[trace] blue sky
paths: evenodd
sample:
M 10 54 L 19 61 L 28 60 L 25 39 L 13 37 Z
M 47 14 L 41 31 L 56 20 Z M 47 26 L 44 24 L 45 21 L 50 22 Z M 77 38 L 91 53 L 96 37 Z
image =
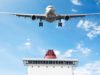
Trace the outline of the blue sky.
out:
M 75 75 L 100 75 L 100 41 L 100 15 L 88 16 L 82 19 L 78 18 L 76 19 L 72 19 L 68 21 L 66 21 L 62 20 L 64 26 L 62 28 L 58 28 L 57 25 L 57 21 L 53 23 L 49 23 L 45 21 L 42 22 L 44 22 L 44 26 L 43 28 L 39 28 L 38 24 L 39 20 L 33 21 L 30 19 L 20 18 L 15 16 L 9 15 L 0 14 L 0 60 L 1 58 L 0 65 L 0 75 L 27 75 L 27 71 L 25 66 L 23 65 L 22 60 L 24 58 L 32 57 L 33 58 L 43 58 L 45 53 L 48 49 L 54 49 L 59 59 L 60 58 L 75 58 L 79 59 L 79 64 L 77 68 L 76 67 Z M 65 1 L 59 0 L 12 0 L 0 0 L 0 12 L 28 13 L 39 14 L 43 14 L 45 13 L 45 9 L 48 5 L 52 5 L 55 7 L 57 14 L 68 14 L 87 13 L 91 13 L 100 12 L 100 0 L 63 0 Z

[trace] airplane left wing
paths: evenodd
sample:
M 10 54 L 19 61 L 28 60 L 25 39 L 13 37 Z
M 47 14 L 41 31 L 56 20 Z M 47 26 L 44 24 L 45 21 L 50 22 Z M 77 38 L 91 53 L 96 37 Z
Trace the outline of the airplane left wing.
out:
M 40 19 L 45 20 L 45 15 L 43 14 L 26 14 L 18 13 L 14 13 L 4 12 L 0 12 L 0 13 L 5 14 L 14 15 L 19 17 L 30 18 L 34 20 L 36 19 Z
M 64 19 L 69 20 L 71 18 L 82 17 L 95 15 L 100 15 L 100 13 L 90 13 L 88 14 L 70 14 L 58 15 L 57 19 Z
M 24 18 L 28 17 L 29 18 L 33 16 L 33 14 L 26 14 L 14 13 L 10 13 L 10 15 L 14 15 L 20 17 L 26 17 Z

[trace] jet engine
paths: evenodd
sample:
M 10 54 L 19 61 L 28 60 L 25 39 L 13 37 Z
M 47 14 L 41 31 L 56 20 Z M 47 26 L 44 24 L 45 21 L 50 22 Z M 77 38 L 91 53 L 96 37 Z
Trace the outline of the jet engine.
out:
M 69 18 L 71 17 L 67 16 L 66 15 L 65 20 L 69 20 Z
M 32 17 L 32 20 L 35 20 L 36 18 L 36 16 L 34 14 Z

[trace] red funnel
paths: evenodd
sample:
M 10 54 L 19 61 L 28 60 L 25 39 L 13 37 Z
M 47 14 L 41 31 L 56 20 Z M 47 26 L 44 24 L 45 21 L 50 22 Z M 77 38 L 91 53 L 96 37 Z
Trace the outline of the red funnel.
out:
M 48 50 L 44 58 L 47 59 L 56 59 L 56 56 L 53 50 Z

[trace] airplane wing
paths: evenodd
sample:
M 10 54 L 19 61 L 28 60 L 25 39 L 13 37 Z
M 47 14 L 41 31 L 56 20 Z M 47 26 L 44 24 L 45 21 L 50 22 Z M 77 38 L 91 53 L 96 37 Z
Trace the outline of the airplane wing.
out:
M 56 18 L 61 19 L 66 19 L 67 20 L 71 18 L 82 17 L 95 15 L 100 15 L 100 13 L 90 13 L 86 14 L 66 14 L 60 15 Z
M 18 13 L 14 13 L 4 12 L 0 12 L 0 13 L 5 14 L 14 15 L 20 17 L 28 18 L 35 19 L 40 19 L 44 20 L 45 19 L 45 15 L 43 14 L 26 14 Z

